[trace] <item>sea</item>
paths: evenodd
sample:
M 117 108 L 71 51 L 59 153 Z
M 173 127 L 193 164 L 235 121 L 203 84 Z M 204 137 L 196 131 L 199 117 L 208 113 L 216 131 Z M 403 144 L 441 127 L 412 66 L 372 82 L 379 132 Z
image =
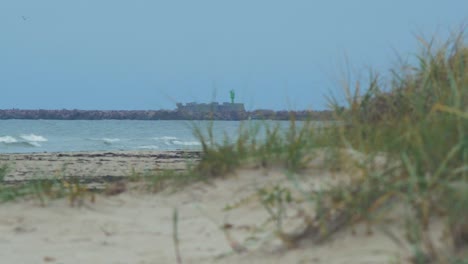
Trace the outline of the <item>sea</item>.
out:
M 207 137 L 210 126 L 214 140 L 220 143 L 225 139 L 236 140 L 240 127 L 255 127 L 262 122 L 268 122 L 272 125 L 278 125 L 282 129 L 287 129 L 289 121 L 172 121 L 110 120 L 0 120 L 0 153 L 62 152 L 91 151 L 146 150 L 201 150 L 201 143 L 194 133 L 194 129 L 198 127 Z

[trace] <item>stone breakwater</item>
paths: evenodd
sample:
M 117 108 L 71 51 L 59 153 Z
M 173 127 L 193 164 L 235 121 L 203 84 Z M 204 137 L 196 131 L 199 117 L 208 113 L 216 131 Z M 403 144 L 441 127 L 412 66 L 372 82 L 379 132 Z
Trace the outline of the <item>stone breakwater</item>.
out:
M 312 120 L 323 121 L 332 120 L 333 116 L 331 111 L 326 110 L 320 111 L 277 111 L 262 109 L 252 111 L 234 110 L 199 111 L 191 108 L 184 107 L 176 110 L 75 110 L 70 110 L 66 109 L 58 110 L 51 110 L 39 109 L 35 110 L 13 109 L 0 109 L 0 119 L 30 119 L 35 120 L 40 119 L 63 120 L 107 120 L 111 119 L 118 120 L 245 120 L 249 119 L 258 120 L 289 120 L 293 114 L 297 120 Z

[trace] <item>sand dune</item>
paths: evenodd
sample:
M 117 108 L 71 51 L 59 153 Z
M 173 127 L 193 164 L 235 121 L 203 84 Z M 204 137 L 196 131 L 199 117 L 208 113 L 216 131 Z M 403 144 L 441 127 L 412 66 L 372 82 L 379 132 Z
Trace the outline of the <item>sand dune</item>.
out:
M 269 215 L 258 200 L 258 189 L 279 185 L 291 191 L 293 197 L 301 197 L 296 185 L 310 189 L 326 187 L 345 175 L 337 175 L 318 168 L 311 168 L 297 176 L 294 180 L 288 179 L 283 169 L 243 168 L 226 177 L 207 183 L 196 183 L 179 190 L 168 189 L 156 194 L 145 193 L 135 188 L 116 196 L 97 196 L 95 203 L 87 200 L 79 207 L 71 207 L 66 199 L 52 200 L 43 208 L 38 201 L 31 199 L 7 203 L 0 206 L 0 258 L 2 263 L 176 263 L 175 250 L 173 239 L 173 213 L 176 208 L 179 216 L 178 227 L 182 263 L 390 263 L 397 260 L 404 264 L 408 253 L 385 234 L 377 224 L 373 229 L 373 234 L 369 235 L 361 224 L 357 224 L 354 235 L 349 229 L 340 231 L 324 243 L 314 244 L 306 239 L 297 248 L 289 249 L 274 234 L 274 222 L 268 221 Z M 283 225 L 285 231 L 293 233 L 301 230 L 305 223 L 299 215 L 313 205 L 299 199 L 289 206 Z M 398 237 L 403 226 L 397 221 L 383 221 L 386 230 L 394 230 Z M 229 227 L 228 232 L 224 232 L 222 227 Z

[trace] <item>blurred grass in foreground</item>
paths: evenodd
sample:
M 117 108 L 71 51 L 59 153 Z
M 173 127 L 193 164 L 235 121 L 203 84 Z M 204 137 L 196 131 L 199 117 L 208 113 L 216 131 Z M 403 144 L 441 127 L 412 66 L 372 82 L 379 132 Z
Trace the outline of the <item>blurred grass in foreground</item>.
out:
M 412 245 L 413 263 L 462 263 L 462 258 L 468 256 L 468 48 L 464 34 L 458 34 L 440 46 L 420 39 L 422 50 L 417 56 L 418 65 L 402 65 L 401 69 L 391 70 L 391 80 L 386 82 L 374 73 L 370 73 L 369 86 L 363 90 L 358 82 L 352 89 L 350 85 L 344 88 L 348 104 L 344 107 L 334 98 L 329 98 L 338 124 L 322 127 L 312 126 L 310 122 L 305 122 L 299 129 L 292 115 L 289 130 L 283 134 L 277 127 L 265 124 L 263 128 L 266 135 L 260 142 L 257 136 L 258 128 L 240 128 L 238 139 L 234 143 L 226 139 L 224 144 L 215 144 L 209 126 L 206 131 L 195 127 L 195 133 L 203 144 L 203 155 L 201 161 L 194 170 L 206 176 L 217 176 L 226 174 L 247 163 L 253 163 L 262 166 L 282 163 L 292 173 L 301 171 L 314 156 L 314 150 L 320 148 L 328 149 L 326 163 L 329 169 L 340 169 L 346 158 L 341 155 L 340 149 L 347 149 L 363 154 L 365 158 L 362 162 L 351 161 L 359 168 L 358 176 L 351 184 L 308 194 L 315 205 L 316 217 L 308 220 L 308 226 L 302 234 L 292 237 L 278 231 L 279 237 L 288 243 L 310 236 L 317 236 L 316 241 L 321 241 L 340 228 L 360 220 L 372 222 L 374 213 L 382 208 L 390 209 L 397 204 L 406 208 L 407 240 Z M 431 221 L 435 218 L 445 222 L 449 238 L 445 250 L 438 250 L 428 234 Z M 378 157 L 384 157 L 384 162 L 377 163 Z

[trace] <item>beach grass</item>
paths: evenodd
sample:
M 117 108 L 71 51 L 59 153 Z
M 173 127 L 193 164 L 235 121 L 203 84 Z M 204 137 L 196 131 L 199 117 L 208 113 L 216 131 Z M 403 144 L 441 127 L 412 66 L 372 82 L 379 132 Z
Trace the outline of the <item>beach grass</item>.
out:
M 224 175 L 247 163 L 253 163 L 259 166 L 282 163 L 291 174 L 305 167 L 318 148 L 326 148 L 328 155 L 326 161 L 329 169 L 338 170 L 347 159 L 340 150 L 345 149 L 360 153 L 364 158 L 358 162 L 351 160 L 359 173 L 350 184 L 336 186 L 329 189 L 307 194 L 316 215 L 307 219 L 308 226 L 303 233 L 293 237 L 286 234 L 279 234 L 286 241 L 297 241 L 315 235 L 315 241 L 322 241 L 338 230 L 361 221 L 368 223 L 370 232 L 372 223 L 377 219 L 376 214 L 400 206 L 405 207 L 405 215 L 407 239 L 414 253 L 413 263 L 461 263 L 461 255 L 465 256 L 468 245 L 468 125 L 468 48 L 464 34 L 459 34 L 442 44 L 420 39 L 421 51 L 416 55 L 417 65 L 404 65 L 391 71 L 390 81 L 386 81 L 377 74 L 369 74 L 368 87 L 362 88 L 359 83 L 343 87 L 347 98 L 346 106 L 334 98 L 330 98 L 330 105 L 335 111 L 336 124 L 319 129 L 306 122 L 299 129 L 293 115 L 286 133 L 276 126 L 264 125 L 265 137 L 260 141 L 255 133 L 258 129 L 243 129 L 235 142 L 225 139 L 223 144 L 216 144 L 208 126 L 206 135 L 197 127 L 195 132 L 204 147 L 201 161 L 195 170 L 205 175 L 214 176 Z M 277 224 L 277 232 L 281 233 L 281 213 L 287 193 L 280 185 L 276 189 L 260 191 L 260 201 Z M 447 234 L 446 249 L 437 248 L 428 234 L 434 218 L 444 222 Z
M 62 179 L 42 179 L 30 180 L 17 184 L 0 184 L 0 202 L 14 201 L 23 198 L 32 198 L 38 201 L 40 206 L 46 206 L 49 201 L 59 198 L 66 197 L 69 201 L 70 206 L 80 206 L 84 204 L 85 199 L 89 198 L 90 203 L 95 201 L 95 192 L 85 184 L 80 183 L 77 179 Z

